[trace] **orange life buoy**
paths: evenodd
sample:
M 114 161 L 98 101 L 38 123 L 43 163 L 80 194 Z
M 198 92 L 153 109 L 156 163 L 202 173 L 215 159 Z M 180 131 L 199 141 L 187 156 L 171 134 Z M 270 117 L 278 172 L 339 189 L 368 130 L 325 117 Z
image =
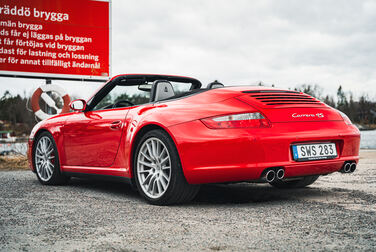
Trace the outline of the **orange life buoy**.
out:
M 71 100 L 69 96 L 64 90 L 64 89 L 57 85 L 43 85 L 35 90 L 32 96 L 31 101 L 32 110 L 37 117 L 42 120 L 43 120 L 51 117 L 55 115 L 50 115 L 41 110 L 39 105 L 39 101 L 41 97 L 45 101 L 47 105 L 53 108 L 57 111 L 57 114 L 60 114 L 69 112 L 69 106 L 70 100 Z M 57 108 L 55 103 L 52 99 L 52 98 L 47 95 L 46 92 L 55 92 L 61 96 L 64 104 L 62 109 Z

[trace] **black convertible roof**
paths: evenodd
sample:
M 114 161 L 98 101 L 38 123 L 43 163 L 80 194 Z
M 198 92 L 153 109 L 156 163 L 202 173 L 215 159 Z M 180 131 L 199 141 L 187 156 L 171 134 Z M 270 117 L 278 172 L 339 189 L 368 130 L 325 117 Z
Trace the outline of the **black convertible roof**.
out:
M 174 82 L 191 83 L 193 87 L 193 89 L 197 89 L 201 87 L 202 85 L 200 81 L 194 78 L 181 76 L 168 75 L 148 74 L 123 74 L 125 75 L 120 75 L 116 76 L 111 80 L 116 81 L 123 81 L 131 83 L 131 85 L 135 85 L 142 84 L 149 82 L 153 82 L 157 80 L 165 80 Z

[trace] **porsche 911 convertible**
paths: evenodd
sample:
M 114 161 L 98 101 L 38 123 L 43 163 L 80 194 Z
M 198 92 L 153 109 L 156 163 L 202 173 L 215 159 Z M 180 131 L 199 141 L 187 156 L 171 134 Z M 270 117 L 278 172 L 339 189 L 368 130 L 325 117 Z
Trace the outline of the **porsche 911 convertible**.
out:
M 319 176 L 335 172 L 350 173 L 355 171 L 359 158 L 360 133 L 345 114 L 304 93 L 257 86 L 224 87 L 220 82 L 214 82 L 201 89 L 201 82 L 193 78 L 163 75 L 146 75 L 131 74 L 116 76 L 109 81 L 88 101 L 79 99 L 71 102 L 70 107 L 73 112 L 58 115 L 37 124 L 32 131 L 29 140 L 29 165 L 43 185 L 65 184 L 71 176 L 100 175 L 129 181 L 149 203 L 161 205 L 176 204 L 192 200 L 198 192 L 200 183 L 265 182 L 279 188 L 296 188 L 308 186 L 316 181 Z

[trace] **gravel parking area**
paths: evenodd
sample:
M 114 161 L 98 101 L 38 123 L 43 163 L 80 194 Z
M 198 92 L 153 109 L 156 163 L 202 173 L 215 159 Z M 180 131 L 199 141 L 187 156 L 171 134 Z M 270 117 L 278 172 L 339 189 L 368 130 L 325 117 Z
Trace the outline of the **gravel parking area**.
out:
M 132 251 L 148 250 L 199 251 L 244 251 L 255 250 L 268 251 L 275 250 L 296 251 L 319 250 L 376 251 L 376 150 L 361 151 L 361 161 L 356 172 L 350 175 L 338 173 L 322 177 L 309 188 L 296 190 L 277 190 L 265 184 L 208 185 L 203 187 L 195 200 L 185 205 L 166 207 L 148 205 L 127 184 L 79 179 L 74 179 L 66 186 L 41 186 L 31 171 L 0 171 L 0 250 L 53 251 Z

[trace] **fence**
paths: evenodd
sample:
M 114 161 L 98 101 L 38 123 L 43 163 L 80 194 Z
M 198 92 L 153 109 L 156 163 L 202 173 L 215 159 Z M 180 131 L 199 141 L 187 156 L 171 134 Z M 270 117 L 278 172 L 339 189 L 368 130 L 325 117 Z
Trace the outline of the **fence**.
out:
M 19 142 L 15 143 L 0 143 L 0 155 L 7 155 L 5 154 L 14 155 L 26 155 L 27 151 L 27 143 L 25 142 Z

